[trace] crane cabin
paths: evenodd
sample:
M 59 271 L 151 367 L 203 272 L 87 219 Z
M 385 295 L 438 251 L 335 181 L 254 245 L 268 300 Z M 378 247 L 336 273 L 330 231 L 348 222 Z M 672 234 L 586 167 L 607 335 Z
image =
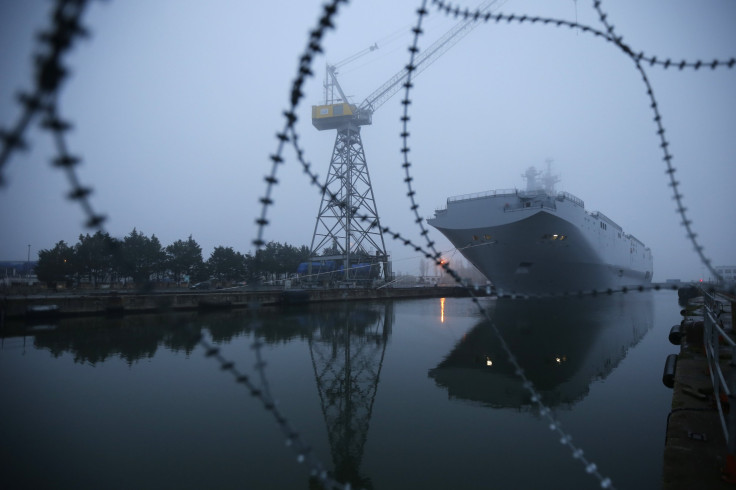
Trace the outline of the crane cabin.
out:
M 361 110 L 354 104 L 346 103 L 337 103 L 333 104 L 328 104 L 312 106 L 312 125 L 320 131 L 324 130 L 339 129 L 351 123 L 357 125 L 362 125 L 371 124 L 371 114 L 369 111 Z

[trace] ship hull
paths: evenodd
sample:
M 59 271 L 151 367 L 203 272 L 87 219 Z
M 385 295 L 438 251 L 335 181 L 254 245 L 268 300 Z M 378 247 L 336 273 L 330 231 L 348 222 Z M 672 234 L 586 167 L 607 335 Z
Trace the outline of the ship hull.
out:
M 449 202 L 446 210 L 438 211 L 429 223 L 447 237 L 463 256 L 486 276 L 501 294 L 554 294 L 599 291 L 644 285 L 651 281 L 652 269 L 651 253 L 641 242 L 626 234 L 614 223 L 604 216 L 585 212 L 581 201 L 560 196 L 554 197 L 544 194 L 524 196 L 517 193 Z

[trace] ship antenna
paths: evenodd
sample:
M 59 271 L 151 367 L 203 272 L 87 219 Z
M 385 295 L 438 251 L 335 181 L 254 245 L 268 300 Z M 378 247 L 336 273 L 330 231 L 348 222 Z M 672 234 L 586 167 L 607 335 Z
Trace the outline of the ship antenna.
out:
M 553 161 L 551 158 L 547 158 L 545 161 L 547 165 L 547 169 L 543 179 L 545 191 L 550 195 L 555 195 L 555 184 L 559 182 L 559 177 L 552 175 L 551 166 Z

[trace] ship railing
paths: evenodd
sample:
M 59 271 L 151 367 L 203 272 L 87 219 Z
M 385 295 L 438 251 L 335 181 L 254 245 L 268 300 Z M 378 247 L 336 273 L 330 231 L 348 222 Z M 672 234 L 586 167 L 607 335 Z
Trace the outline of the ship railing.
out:
M 562 191 L 558 193 L 558 199 L 563 200 L 568 200 L 574 204 L 578 205 L 582 208 L 584 208 L 584 201 L 576 196 L 573 195 L 567 192 Z
M 536 198 L 548 198 L 551 196 L 543 189 L 535 189 L 533 190 L 519 191 L 518 193 L 519 197 L 531 199 Z
M 643 247 L 646 247 L 645 244 L 638 239 L 634 236 L 629 234 L 625 234 L 625 237 L 635 242 Z
M 707 356 L 707 363 L 713 387 L 713 397 L 716 403 L 723 432 L 727 443 L 729 456 L 736 455 L 736 395 L 736 342 L 732 339 L 730 334 L 725 331 L 719 321 L 719 317 L 723 311 L 723 303 L 717 300 L 715 294 L 703 290 L 704 345 Z M 730 354 L 730 360 L 728 372 L 728 376 L 725 375 L 720 361 L 721 349 L 727 350 Z M 722 397 L 729 402 L 728 418 L 726 418 L 722 404 Z M 735 303 L 731 302 L 731 311 Z
M 512 204 L 506 203 L 503 208 L 503 212 L 513 212 L 534 209 L 546 209 L 557 210 L 556 205 L 554 201 L 548 200 L 540 200 L 538 201 L 524 201 Z
M 480 199 L 488 197 L 505 196 L 515 196 L 519 193 L 517 189 L 499 189 L 497 190 L 493 190 L 476 193 L 454 196 L 447 198 L 447 203 L 470 200 Z

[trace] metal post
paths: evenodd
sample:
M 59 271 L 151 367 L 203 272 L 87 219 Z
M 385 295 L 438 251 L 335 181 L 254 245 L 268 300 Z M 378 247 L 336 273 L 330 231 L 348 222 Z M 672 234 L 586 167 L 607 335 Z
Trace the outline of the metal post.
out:
M 736 362 L 733 360 L 736 359 L 736 347 L 732 347 L 732 355 L 730 364 L 729 387 L 729 402 L 730 406 L 728 420 L 728 428 L 726 436 L 727 440 L 727 452 L 725 465 L 722 471 L 724 480 L 730 483 L 736 483 L 736 370 Z

